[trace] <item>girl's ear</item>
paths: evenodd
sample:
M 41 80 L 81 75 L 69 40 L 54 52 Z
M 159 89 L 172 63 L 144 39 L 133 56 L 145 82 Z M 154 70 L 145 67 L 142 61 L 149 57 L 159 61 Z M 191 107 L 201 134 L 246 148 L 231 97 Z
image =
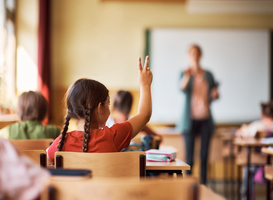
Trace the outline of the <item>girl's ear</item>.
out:
M 97 109 L 98 107 L 98 113 L 101 114 L 102 112 L 102 103 L 101 102 L 99 103 Z

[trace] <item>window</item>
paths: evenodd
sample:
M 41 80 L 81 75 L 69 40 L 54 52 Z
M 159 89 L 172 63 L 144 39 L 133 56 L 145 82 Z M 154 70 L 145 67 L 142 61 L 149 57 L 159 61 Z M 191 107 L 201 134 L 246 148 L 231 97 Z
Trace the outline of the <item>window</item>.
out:
M 15 69 L 16 53 L 15 23 L 15 0 L 0 0 L 0 29 L 1 27 L 0 34 L 0 71 L 0 115 L 6 114 L 10 114 L 15 113 L 16 89 L 15 82 L 16 84 L 16 73 Z

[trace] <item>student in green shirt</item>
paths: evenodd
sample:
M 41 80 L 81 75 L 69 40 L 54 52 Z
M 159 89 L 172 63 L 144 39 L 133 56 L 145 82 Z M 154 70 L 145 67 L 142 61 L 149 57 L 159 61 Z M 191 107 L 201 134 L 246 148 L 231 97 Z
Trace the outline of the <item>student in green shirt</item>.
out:
M 49 125 L 43 126 L 42 122 L 46 116 L 48 108 L 48 105 L 46 100 L 40 92 L 34 91 L 29 91 L 21 94 L 18 101 L 17 113 L 20 119 L 20 122 L 14 123 L 8 126 L 7 126 L 0 130 L 0 137 L 7 139 L 33 139 L 52 138 L 54 139 L 58 137 L 60 133 L 60 129 L 53 125 Z

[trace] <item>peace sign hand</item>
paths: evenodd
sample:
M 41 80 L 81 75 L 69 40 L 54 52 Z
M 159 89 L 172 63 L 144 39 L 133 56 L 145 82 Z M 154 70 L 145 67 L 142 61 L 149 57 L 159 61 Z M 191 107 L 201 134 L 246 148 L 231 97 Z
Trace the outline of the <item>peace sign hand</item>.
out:
M 152 81 L 153 75 L 148 66 L 149 62 L 149 56 L 146 56 L 146 58 L 145 62 L 144 67 L 142 67 L 141 60 L 140 56 L 138 59 L 139 73 L 138 77 L 139 75 L 139 82 L 140 86 L 142 86 L 146 85 L 150 86 Z

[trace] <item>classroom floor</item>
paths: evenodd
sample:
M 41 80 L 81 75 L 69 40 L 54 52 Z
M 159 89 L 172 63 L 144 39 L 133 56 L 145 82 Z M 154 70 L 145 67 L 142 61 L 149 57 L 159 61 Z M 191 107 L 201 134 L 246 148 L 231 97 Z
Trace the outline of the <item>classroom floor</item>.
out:
M 223 181 L 217 181 L 214 186 L 214 184 L 212 181 L 208 181 L 208 182 L 207 186 L 213 190 L 215 192 L 221 195 L 226 197 L 227 199 L 228 200 L 236 200 L 238 199 L 237 192 L 237 185 L 238 184 L 234 183 L 235 196 L 233 197 L 231 197 L 231 184 L 227 184 L 227 193 L 229 196 L 228 197 L 224 195 L 225 191 L 224 190 L 224 185 L 225 185 Z M 257 184 L 256 182 L 255 187 L 255 192 L 254 190 L 255 195 L 255 198 L 252 199 L 259 200 L 265 200 L 266 198 L 266 184 Z

